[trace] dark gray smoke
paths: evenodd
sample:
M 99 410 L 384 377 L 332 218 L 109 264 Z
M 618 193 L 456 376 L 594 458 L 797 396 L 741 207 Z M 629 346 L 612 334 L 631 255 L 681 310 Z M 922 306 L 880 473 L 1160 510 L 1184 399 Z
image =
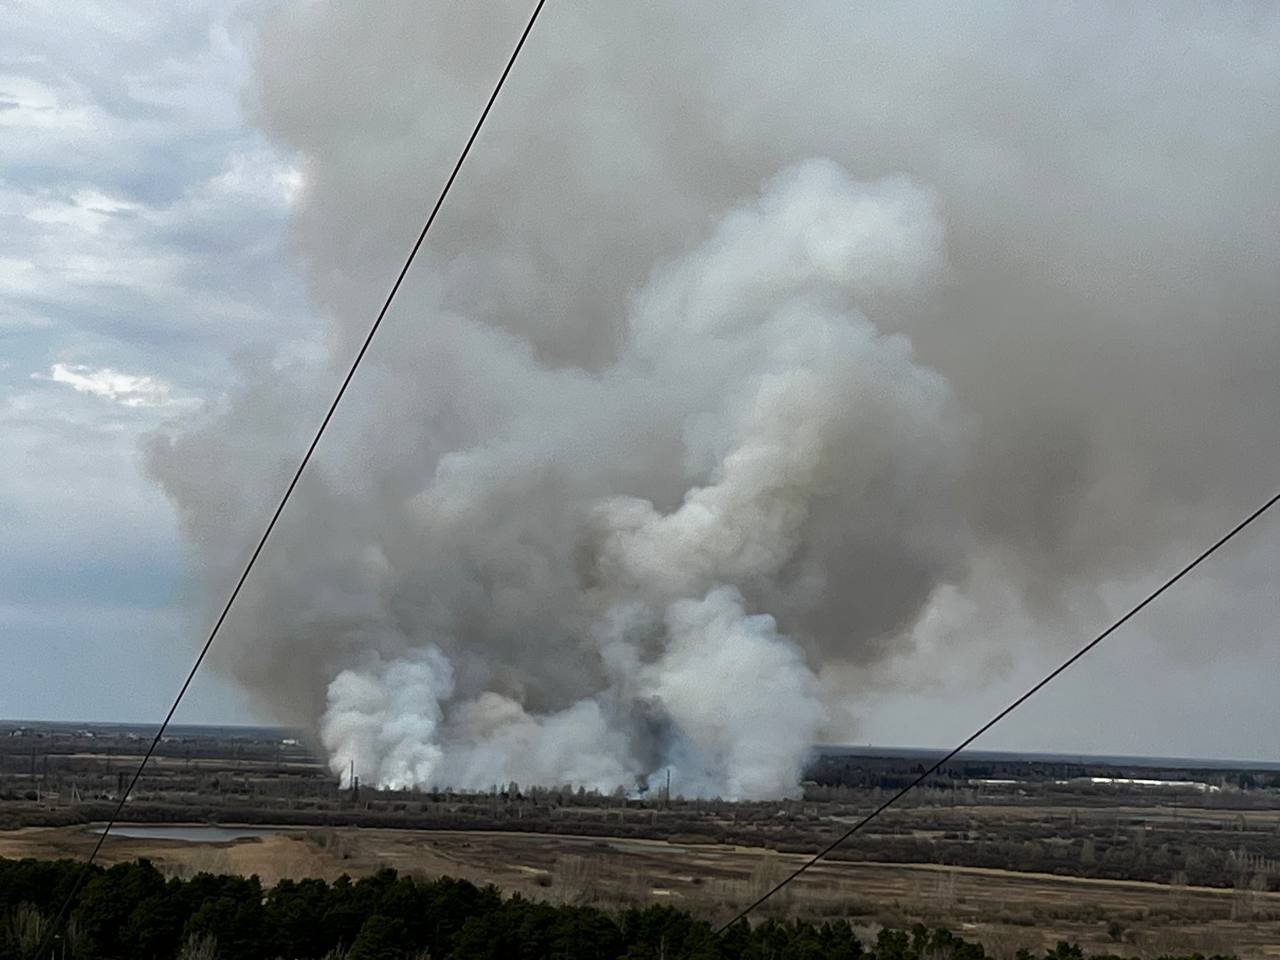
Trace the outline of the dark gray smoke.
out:
M 686 791 L 763 797 L 792 789 L 808 742 L 849 736 L 860 692 L 893 676 L 895 656 L 921 642 L 960 658 L 963 634 L 1055 636 L 1066 616 L 1107 605 L 1107 587 L 1143 576 L 1167 554 L 1223 525 L 1274 476 L 1280 337 L 1276 327 L 1280 20 L 1268 7 L 1049 10 L 1018 5 L 682 3 L 549 5 L 314 469 L 301 487 L 219 650 L 219 661 L 281 717 L 314 725 L 338 770 L 386 783 L 582 782 L 609 788 L 673 765 Z M 249 358 L 233 394 L 154 441 L 149 462 L 180 510 L 211 594 L 229 580 L 340 365 L 347 362 L 528 13 L 517 3 L 424 4 L 292 4 L 263 24 L 254 101 L 262 127 L 300 157 L 306 185 L 295 219 L 298 250 L 326 330 L 332 365 Z

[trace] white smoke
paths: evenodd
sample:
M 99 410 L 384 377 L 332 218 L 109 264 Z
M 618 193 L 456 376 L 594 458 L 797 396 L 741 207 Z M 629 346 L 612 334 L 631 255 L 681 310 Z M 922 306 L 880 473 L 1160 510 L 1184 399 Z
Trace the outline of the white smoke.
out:
M 695 794 L 719 794 L 735 797 L 771 797 L 793 792 L 808 752 L 825 718 L 815 677 L 794 645 L 778 633 L 771 616 L 745 616 L 740 597 L 730 588 L 719 588 L 701 600 L 678 600 L 667 612 L 671 643 L 661 658 L 641 672 L 646 693 L 662 705 L 678 734 L 665 761 L 671 765 L 683 790 Z
M 829 162 L 812 162 L 781 174 L 757 201 L 728 216 L 707 241 L 658 274 L 635 298 L 625 346 L 610 369 L 584 383 L 578 373 L 548 369 L 527 355 L 516 381 L 555 401 L 542 426 L 527 415 L 449 453 L 411 505 L 424 553 L 455 537 L 485 541 L 504 524 L 508 483 L 561 472 L 550 506 L 567 524 L 560 564 L 572 549 L 580 580 L 556 627 L 585 623 L 578 654 L 598 664 L 591 693 L 566 706 L 537 712 L 494 690 L 462 690 L 438 638 L 397 658 L 343 670 L 329 686 L 321 731 L 334 771 L 392 786 L 423 784 L 483 787 L 502 782 L 581 783 L 612 790 L 669 767 L 682 791 L 756 797 L 791 791 L 825 717 L 818 682 L 799 645 L 757 609 L 781 593 L 793 613 L 823 604 L 808 544 L 814 502 L 840 502 L 847 510 L 840 523 L 854 537 L 909 488 L 931 489 L 941 478 L 919 476 L 918 442 L 945 448 L 947 389 L 937 376 L 914 362 L 904 339 L 883 337 L 853 307 L 860 295 L 924 283 L 941 262 L 940 231 L 929 196 L 903 182 L 856 184 Z M 627 476 L 621 444 L 639 445 L 654 431 L 677 437 L 683 455 L 638 464 L 645 475 Z M 564 641 L 532 633 L 526 642 L 545 651 L 544 671 L 555 674 Z M 639 491 L 683 489 L 679 502 L 665 512 Z M 640 716 L 660 728 L 651 744 L 634 729 Z M 526 440 L 542 431 L 560 440 L 530 449 Z M 546 559 L 513 548 L 510 559 L 544 563 Z M 510 615 L 517 620 L 529 593 L 520 591 Z
M 452 694 L 454 683 L 451 665 L 436 648 L 426 647 L 409 656 L 365 670 L 348 669 L 341 672 L 328 687 L 331 706 L 322 720 L 321 738 L 330 755 L 332 769 L 348 778 L 359 764 L 360 775 L 379 784 L 398 789 L 430 782 L 443 754 L 437 743 L 442 715 L 441 703 Z
M 1280 378 L 1275 225 L 1279 17 L 1239 8 L 1186 8 L 1158 15 L 1087 4 L 1068 13 L 1016 4 L 858 6 L 754 0 L 605 2 L 547 9 L 399 298 L 215 649 L 216 660 L 279 718 L 319 730 L 336 772 L 386 784 L 578 783 L 612 789 L 671 767 L 677 791 L 760 797 L 790 791 L 813 738 L 849 739 L 867 689 L 921 685 L 945 670 L 972 678 L 1030 644 L 1074 639 L 1153 569 L 1235 518 L 1279 468 L 1270 435 Z M 181 512 L 201 595 L 221 598 L 370 315 L 509 49 L 525 5 L 324 2 L 286 5 L 264 21 L 253 100 L 266 133 L 297 155 L 305 183 L 293 215 L 300 260 L 324 330 L 326 364 L 287 350 L 240 360 L 241 384 L 152 443 L 149 464 Z

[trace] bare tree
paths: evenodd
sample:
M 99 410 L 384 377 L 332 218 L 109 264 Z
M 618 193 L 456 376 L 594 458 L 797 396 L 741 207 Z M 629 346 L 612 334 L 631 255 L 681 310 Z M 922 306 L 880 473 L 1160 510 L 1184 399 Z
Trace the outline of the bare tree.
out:
M 197 936 L 193 935 L 187 937 L 178 955 L 178 960 L 217 960 L 217 945 L 216 938 L 211 935 Z
M 35 956 L 41 945 L 46 932 L 47 924 L 44 917 L 34 905 L 23 901 L 11 911 L 7 924 L 9 938 L 17 949 L 19 957 L 26 958 Z

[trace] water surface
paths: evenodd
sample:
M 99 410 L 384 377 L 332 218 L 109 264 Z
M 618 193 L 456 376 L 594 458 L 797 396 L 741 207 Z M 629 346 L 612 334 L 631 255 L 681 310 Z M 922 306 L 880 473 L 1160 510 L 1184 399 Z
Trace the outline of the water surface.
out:
M 280 833 L 282 828 L 270 827 L 230 826 L 195 824 L 117 824 L 111 828 L 110 838 L 146 839 L 151 840 L 172 840 L 195 843 L 225 843 L 243 839 L 270 836 Z M 91 829 L 92 833 L 100 834 L 106 829 L 103 825 Z

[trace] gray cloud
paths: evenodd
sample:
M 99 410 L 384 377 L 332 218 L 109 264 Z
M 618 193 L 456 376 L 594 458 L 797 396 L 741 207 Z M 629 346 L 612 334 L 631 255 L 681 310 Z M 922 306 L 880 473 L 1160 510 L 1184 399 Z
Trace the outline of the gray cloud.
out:
M 71 16 L 53 6 L 17 1 L 0 8 L 0 157 L 0 456 L 7 468 L 0 477 L 0 643 L 7 668 L 0 677 L 0 701 L 9 715 L 144 720 L 167 708 L 168 682 L 190 666 L 190 650 L 178 640 L 175 589 L 181 557 L 172 510 L 140 468 L 139 439 L 183 403 L 222 391 L 230 366 L 226 356 L 254 339 L 301 340 L 302 297 L 280 244 L 289 200 L 291 164 L 243 122 L 239 98 L 247 70 L 244 5 L 198 4 L 172 10 L 147 4 L 86 2 Z M 244 715 L 243 697 L 212 676 L 202 681 L 188 716 L 221 719 Z

